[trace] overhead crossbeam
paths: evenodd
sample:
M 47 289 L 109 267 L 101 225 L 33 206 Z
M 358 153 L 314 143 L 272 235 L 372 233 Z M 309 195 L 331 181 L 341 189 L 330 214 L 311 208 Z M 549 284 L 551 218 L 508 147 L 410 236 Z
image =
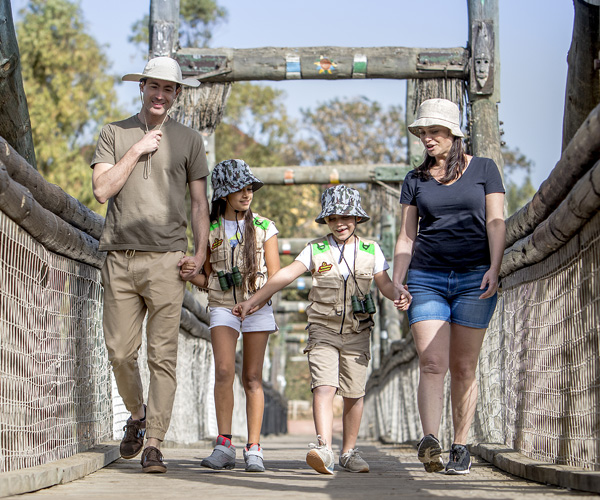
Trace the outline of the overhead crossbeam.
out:
M 182 48 L 175 55 L 185 75 L 213 82 L 227 82 L 257 80 L 322 79 L 329 80 L 359 78 L 410 79 L 450 77 L 468 79 L 468 50 L 462 47 L 455 48 L 352 47 L 316 47 L 287 48 L 269 47 L 242 49 L 220 48 Z

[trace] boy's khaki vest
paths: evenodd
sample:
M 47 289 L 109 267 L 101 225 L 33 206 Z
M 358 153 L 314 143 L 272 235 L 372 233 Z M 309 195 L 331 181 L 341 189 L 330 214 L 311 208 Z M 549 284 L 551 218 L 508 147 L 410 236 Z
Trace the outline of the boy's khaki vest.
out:
M 357 250 L 356 254 L 355 269 L 351 269 L 355 279 L 350 274 L 345 281 L 339 267 L 346 265 L 343 260 L 340 265 L 331 248 L 327 237 L 313 240 L 309 244 L 312 248 L 312 287 L 308 297 L 312 304 L 307 308 L 308 323 L 319 324 L 340 333 L 357 333 L 371 327 L 373 322 L 369 313 L 353 313 L 351 297 L 356 294 L 361 298 L 370 291 L 375 263 L 375 242 L 356 237 Z M 357 289 L 357 284 L 360 289 L 361 293 Z
M 250 295 L 248 292 L 242 293 L 242 287 L 232 286 L 228 291 L 221 291 L 217 271 L 231 272 L 232 268 L 237 265 L 243 277 L 246 271 L 243 256 L 245 242 L 239 243 L 233 250 L 230 245 L 225 230 L 225 226 L 221 217 L 218 222 L 213 222 L 210 227 L 208 243 L 210 250 L 210 260 L 212 271 L 208 279 L 209 307 L 223 307 L 232 308 L 235 304 L 248 299 Z M 264 244 L 267 230 L 272 221 L 254 213 L 253 223 L 255 227 L 258 270 L 256 284 L 257 289 L 261 288 L 267 281 L 267 270 L 264 255 Z

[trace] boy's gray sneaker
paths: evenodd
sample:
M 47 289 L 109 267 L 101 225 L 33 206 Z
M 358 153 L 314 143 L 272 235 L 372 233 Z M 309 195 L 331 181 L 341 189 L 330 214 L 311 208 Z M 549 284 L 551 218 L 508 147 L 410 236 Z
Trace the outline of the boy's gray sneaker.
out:
M 358 451 L 358 448 L 350 449 L 339 457 L 339 465 L 344 469 L 350 472 L 361 473 L 369 472 L 369 466 L 367 462 L 361 457 Z
M 438 439 L 433 434 L 429 434 L 422 438 L 418 445 L 418 460 L 424 464 L 425 472 L 438 472 L 444 469 L 443 461 L 441 457 L 442 450 Z
M 262 449 L 259 444 L 252 444 L 249 448 L 245 447 L 243 451 L 244 460 L 246 465 L 245 467 L 245 471 L 250 472 L 265 472 Z
M 235 467 L 236 449 L 232 444 L 230 439 L 223 436 L 219 435 L 216 441 L 216 445 L 210 456 L 201 461 L 201 466 L 217 470 L 225 469 L 230 470 Z
M 470 454 L 465 445 L 452 444 L 450 453 L 450 457 L 445 469 L 447 474 L 454 475 L 461 475 L 468 474 L 470 471 L 471 463 Z
M 333 451 L 328 448 L 325 439 L 324 441 L 320 435 L 317 435 L 318 444 L 311 443 L 308 447 L 312 448 L 308 453 L 306 459 L 307 464 L 313 468 L 313 469 L 322 474 L 333 474 L 334 468 L 334 456 Z

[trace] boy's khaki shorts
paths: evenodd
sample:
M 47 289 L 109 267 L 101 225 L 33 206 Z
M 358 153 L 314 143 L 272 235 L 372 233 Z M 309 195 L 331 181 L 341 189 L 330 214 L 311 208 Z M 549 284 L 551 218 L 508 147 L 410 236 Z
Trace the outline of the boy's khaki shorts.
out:
M 359 333 L 342 334 L 317 324 L 309 324 L 308 328 L 309 338 L 303 353 L 307 353 L 312 380 L 311 389 L 325 385 L 337 388 L 337 394 L 347 398 L 359 398 L 365 395 L 368 364 L 370 360 L 370 327 Z

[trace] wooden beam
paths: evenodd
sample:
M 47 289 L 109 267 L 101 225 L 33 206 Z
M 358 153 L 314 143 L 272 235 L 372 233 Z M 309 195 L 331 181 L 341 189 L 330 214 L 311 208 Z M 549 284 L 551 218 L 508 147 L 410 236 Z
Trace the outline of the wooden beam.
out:
M 0 210 L 49 250 L 77 261 L 85 263 L 100 269 L 104 262 L 106 253 L 98 251 L 98 241 L 87 234 L 77 229 L 45 209 L 35 200 L 30 191 L 11 179 L 4 164 L 0 160 Z
M 467 79 L 466 68 L 469 54 L 465 48 L 358 47 L 354 48 L 325 46 L 321 47 L 280 48 L 270 47 L 243 49 L 217 48 L 181 48 L 175 55 L 185 75 L 213 82 L 225 82 L 257 80 L 316 79 L 329 80 L 359 78 L 383 78 L 392 79 L 450 77 Z
M 575 11 L 572 41 L 567 57 L 568 67 L 564 109 L 562 150 L 564 150 L 588 115 L 600 101 L 600 7 L 584 0 L 574 0 Z
M 334 165 L 312 166 L 289 166 L 261 167 L 253 168 L 253 172 L 265 185 L 323 184 L 356 183 L 367 183 L 377 181 L 385 182 L 386 181 L 401 182 L 410 169 L 407 165 L 399 164 L 366 164 L 362 165 Z
M 28 164 L 26 160 L 13 149 L 4 138 L 0 137 L 0 161 L 3 162 L 11 179 L 28 189 L 39 204 L 69 224 L 93 237 L 94 239 L 99 240 L 104 224 L 104 218 L 87 207 L 78 200 L 64 192 L 59 186 L 46 181 L 40 173 Z
M 528 235 L 552 213 L 568 195 L 575 183 L 591 169 L 600 156 L 600 103 L 587 117 L 563 153 L 560 159 L 548 177 L 542 184 L 532 200 L 509 218 L 506 222 L 506 247 L 511 246 L 518 240 Z
M 30 122 L 26 97 L 23 86 L 20 57 L 13 21 L 10 0 L 0 0 L 0 133 L 27 161 L 33 168 L 37 168 Z

